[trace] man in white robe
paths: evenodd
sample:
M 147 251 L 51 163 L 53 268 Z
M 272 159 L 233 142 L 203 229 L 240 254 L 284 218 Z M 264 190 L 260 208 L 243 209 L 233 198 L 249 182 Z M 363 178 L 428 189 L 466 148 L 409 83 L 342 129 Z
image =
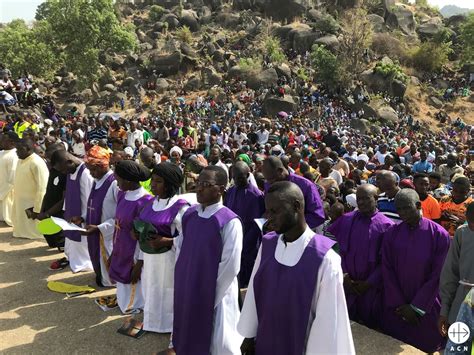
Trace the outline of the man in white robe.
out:
M 330 248 L 333 243 L 323 236 L 315 234 L 307 225 L 304 218 L 304 197 L 297 185 L 286 181 L 274 183 L 268 192 L 265 201 L 268 227 L 276 231 L 264 236 L 251 277 L 238 326 L 239 333 L 246 338 L 242 345 L 242 352 L 281 355 L 292 353 L 309 354 L 355 354 L 352 336 L 343 287 L 343 276 L 340 257 Z M 315 280 L 313 285 L 310 280 Z
M 4 221 L 7 225 L 12 226 L 12 212 L 14 197 L 14 192 L 13 188 L 16 168 L 18 160 L 15 147 L 15 143 L 12 139 L 16 135 L 12 132 L 9 134 L 3 134 L 0 139 L 0 149 L 2 149 L 2 153 L 0 156 L 0 221 Z
M 34 152 L 34 142 L 30 139 L 20 139 L 16 144 L 17 154 L 19 159 L 14 181 L 14 200 L 12 217 L 13 229 L 13 237 L 32 239 L 43 239 L 43 236 L 37 231 L 36 227 L 37 221 L 34 220 L 41 211 L 42 203 L 46 191 L 49 173 L 46 163 L 43 159 Z

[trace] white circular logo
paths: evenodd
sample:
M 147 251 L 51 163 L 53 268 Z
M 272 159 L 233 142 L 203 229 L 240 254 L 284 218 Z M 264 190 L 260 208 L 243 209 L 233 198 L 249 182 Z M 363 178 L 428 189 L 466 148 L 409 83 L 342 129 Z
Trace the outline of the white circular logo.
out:
M 469 338 L 470 336 L 470 329 L 467 324 L 466 324 L 462 322 L 455 322 L 449 327 L 448 332 L 448 336 L 451 341 L 456 344 L 462 344 L 466 342 Z

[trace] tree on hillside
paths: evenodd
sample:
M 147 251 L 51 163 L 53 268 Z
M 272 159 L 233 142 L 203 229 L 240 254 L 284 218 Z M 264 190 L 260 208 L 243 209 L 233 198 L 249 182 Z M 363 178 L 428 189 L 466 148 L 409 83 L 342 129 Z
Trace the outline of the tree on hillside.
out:
M 41 76 L 47 78 L 52 78 L 61 64 L 61 58 L 53 51 L 52 46 L 48 44 L 47 39 L 51 40 L 52 33 L 49 24 L 43 21 L 38 22 L 30 29 L 23 20 L 14 20 L 0 30 L 0 51 L 3 63 L 7 65 L 15 77 L 20 75 L 26 71 L 35 76 Z
M 373 31 L 372 29 L 372 25 L 367 18 L 367 12 L 362 8 L 356 8 L 346 12 L 342 20 L 342 35 L 340 40 L 338 57 L 343 63 L 349 76 L 349 80 L 354 78 L 363 71 L 365 65 L 364 54 L 371 44 Z
M 462 53 L 462 59 L 464 63 L 474 62 L 474 12 L 472 12 L 468 15 L 466 20 L 461 27 L 461 31 L 460 36 L 463 48 Z
M 335 90 L 340 83 L 340 78 L 341 70 L 337 56 L 323 46 L 319 45 L 313 45 L 311 55 L 311 62 L 316 74 L 315 77 L 316 81 L 320 83 L 327 88 L 331 90 Z
M 55 42 L 60 46 L 66 68 L 79 76 L 81 82 L 88 84 L 96 79 L 99 66 L 99 53 L 109 50 L 116 52 L 123 52 L 134 49 L 136 42 L 136 38 L 133 29 L 121 24 L 115 14 L 112 0 L 47 0 L 36 15 L 49 23 L 54 34 Z

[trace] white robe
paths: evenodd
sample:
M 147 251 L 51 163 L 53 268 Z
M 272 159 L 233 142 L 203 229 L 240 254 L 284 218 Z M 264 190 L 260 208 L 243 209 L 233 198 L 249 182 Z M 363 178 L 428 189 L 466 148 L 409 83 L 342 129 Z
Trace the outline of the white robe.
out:
M 69 261 L 70 268 L 73 273 L 89 270 L 92 270 L 93 268 L 89 253 L 87 241 L 87 236 L 83 235 L 78 242 L 65 238 L 64 252 Z M 81 176 L 80 185 L 81 197 L 80 195 L 81 203 L 81 217 L 85 220 L 87 212 L 87 204 L 93 182 L 93 179 L 88 169 L 85 168 Z M 83 163 L 77 167 L 75 172 L 70 175 L 71 180 L 76 180 L 80 167 L 85 163 Z
M 13 235 L 15 237 L 31 239 L 43 239 L 43 235 L 36 230 L 37 220 L 28 219 L 25 210 L 32 208 L 34 213 L 40 213 L 44 196 L 45 194 L 49 175 L 49 171 L 45 162 L 41 157 L 34 153 L 24 159 L 18 161 L 17 167 L 14 180 L 14 201 L 12 213 Z
M 12 226 L 12 212 L 14 197 L 14 192 L 13 188 L 16 168 L 17 167 L 18 157 L 16 153 L 16 149 L 9 150 L 4 150 L 0 156 L 0 220 L 5 222 L 7 225 Z
M 117 302 L 121 311 L 125 314 L 134 313 L 137 311 L 144 309 L 145 300 L 144 299 L 144 294 L 142 288 L 142 281 L 140 280 L 135 284 L 124 284 L 117 281 L 116 285 L 117 287 Z M 142 187 L 132 191 L 127 191 L 124 198 L 128 201 L 136 201 L 142 197 L 150 194 Z M 134 255 L 134 265 L 139 260 L 143 260 L 143 256 L 138 243 L 137 243 Z M 142 271 L 142 279 L 143 277 L 143 269 Z
M 316 291 L 313 297 L 306 336 L 306 349 L 305 354 L 355 354 L 355 352 L 343 287 L 343 275 L 340 258 L 333 250 L 329 250 L 323 259 L 318 272 L 315 289 Z M 260 265 L 261 259 L 261 248 L 260 248 L 250 280 L 238 326 L 239 333 L 246 338 L 253 338 L 257 335 L 258 322 L 253 283 L 254 276 Z M 297 264 L 314 233 L 308 226 L 302 236 L 292 243 L 285 243 L 280 235 L 275 252 L 275 258 L 279 263 L 290 267 Z
M 102 249 L 100 252 L 100 262 L 102 278 L 102 282 L 104 286 L 113 286 L 116 284 L 110 280 L 107 266 L 104 261 L 104 259 L 108 259 L 112 253 L 113 245 L 113 239 L 115 224 L 115 215 L 117 204 L 117 197 L 119 189 L 118 190 L 117 182 L 114 180 L 110 186 L 103 201 L 101 222 L 98 227 L 103 237 L 107 256 L 102 255 Z M 99 180 L 94 179 L 96 183 L 96 190 L 100 188 L 108 177 L 114 172 L 110 170 Z
M 174 288 L 175 248 L 173 245 L 172 249 L 167 252 L 159 254 L 150 254 L 142 252 L 144 264 L 142 275 L 142 286 L 145 299 L 144 314 L 144 322 L 143 329 L 147 331 L 151 331 L 159 333 L 168 333 L 172 331 L 173 325 L 173 306 Z M 153 202 L 152 209 L 156 212 L 162 211 L 171 207 L 182 196 L 176 195 L 169 199 L 162 199 L 156 198 Z M 188 206 L 184 206 L 180 210 L 170 226 L 172 235 L 176 232 L 181 236 L 181 219 Z
M 240 270 L 240 262 L 243 239 L 243 231 L 240 219 L 235 218 L 230 221 L 222 228 L 221 234 L 223 241 L 223 247 L 221 260 L 219 264 L 215 295 L 214 324 L 211 342 L 211 355 L 232 354 L 241 354 L 240 347 L 244 338 L 237 332 L 237 324 L 240 314 L 238 302 L 238 297 L 239 289 L 237 276 Z M 197 209 L 199 217 L 209 218 L 222 208 L 223 204 L 220 202 L 213 205 L 206 207 L 204 212 L 201 205 Z M 182 244 L 182 236 L 177 236 L 175 245 L 176 247 L 176 259 L 179 255 L 179 251 Z

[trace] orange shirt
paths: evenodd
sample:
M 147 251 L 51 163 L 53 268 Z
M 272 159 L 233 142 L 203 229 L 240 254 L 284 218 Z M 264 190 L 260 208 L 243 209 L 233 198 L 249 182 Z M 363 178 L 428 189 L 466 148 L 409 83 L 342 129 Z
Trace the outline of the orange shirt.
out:
M 455 204 L 450 197 L 444 197 L 440 202 L 440 206 L 442 214 L 445 211 L 452 214 L 459 218 L 460 220 L 465 221 L 465 214 L 467 207 L 473 200 L 470 196 L 463 202 L 459 204 Z M 449 233 L 452 238 L 457 228 L 456 224 L 448 220 L 441 220 L 441 224 Z
M 436 220 L 440 219 L 441 215 L 441 209 L 438 202 L 435 198 L 430 195 L 428 195 L 428 197 L 423 201 L 421 201 L 421 205 L 423 214 L 423 218 L 424 217 L 431 220 Z

